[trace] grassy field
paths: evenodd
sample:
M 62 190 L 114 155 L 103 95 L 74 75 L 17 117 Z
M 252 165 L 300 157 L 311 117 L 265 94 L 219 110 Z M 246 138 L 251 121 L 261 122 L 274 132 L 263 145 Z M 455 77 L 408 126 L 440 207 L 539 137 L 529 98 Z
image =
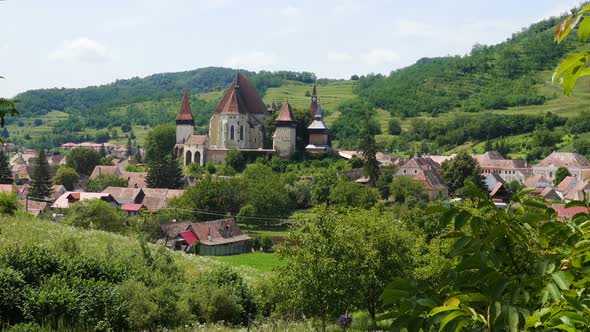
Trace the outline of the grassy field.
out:
M 266 272 L 273 272 L 276 268 L 284 265 L 284 262 L 280 261 L 280 260 L 276 253 L 251 252 L 251 253 L 236 255 L 226 256 L 212 257 L 212 259 L 223 262 L 235 267 L 246 267 L 254 269 L 259 271 Z
M 30 216 L 21 216 L 17 217 L 0 219 L 0 250 L 7 250 L 10 246 L 33 244 L 44 246 L 62 253 L 74 243 L 78 245 L 79 255 L 93 256 L 105 259 L 114 254 L 120 259 L 129 261 L 132 265 L 141 251 L 140 243 L 137 239 L 103 231 L 86 230 L 35 218 Z M 215 257 L 192 255 L 179 252 L 173 252 L 173 256 L 179 266 L 183 268 L 185 273 L 196 274 L 206 271 L 220 264 L 224 264 L 222 260 Z M 269 263 L 265 264 L 263 259 L 258 258 L 259 264 L 234 264 L 227 262 L 231 265 L 239 266 L 239 271 L 246 280 L 254 281 L 261 280 L 267 277 L 271 270 L 270 266 L 279 260 L 269 253 Z M 241 255 L 231 257 L 235 260 L 240 260 Z M 153 249 L 157 246 L 149 244 Z
M 325 120 L 328 125 L 332 124 L 339 114 L 337 107 L 339 103 L 354 96 L 354 89 L 356 82 L 352 81 L 339 81 L 317 86 L 318 99 L 323 109 L 327 111 L 327 115 Z M 309 107 L 310 103 L 310 97 L 305 95 L 312 93 L 312 85 L 298 82 L 290 82 L 279 87 L 268 89 L 263 99 L 266 104 L 271 104 L 273 100 L 278 103 L 287 99 L 292 107 L 299 109 L 304 109 Z

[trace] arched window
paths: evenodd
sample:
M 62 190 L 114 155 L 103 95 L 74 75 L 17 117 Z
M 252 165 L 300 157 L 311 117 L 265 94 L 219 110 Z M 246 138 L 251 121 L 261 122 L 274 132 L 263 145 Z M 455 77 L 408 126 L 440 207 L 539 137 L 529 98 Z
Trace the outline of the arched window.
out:
M 233 140 L 234 140 L 234 128 L 233 124 L 230 128 L 230 139 Z
M 243 126 L 244 125 L 240 126 L 240 141 L 243 141 L 244 139 L 244 131 Z
M 196 151 L 194 155 L 194 162 L 198 164 L 201 164 L 201 155 L 199 151 Z
M 189 165 L 192 161 L 192 154 L 190 150 L 186 152 L 185 161 L 185 165 Z

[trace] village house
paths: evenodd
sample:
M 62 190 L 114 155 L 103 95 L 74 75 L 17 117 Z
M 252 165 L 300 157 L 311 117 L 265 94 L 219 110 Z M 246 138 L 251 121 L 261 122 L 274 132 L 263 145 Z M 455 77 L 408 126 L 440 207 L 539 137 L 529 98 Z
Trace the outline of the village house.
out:
M 551 154 L 537 164 L 532 167 L 534 175 L 542 175 L 547 179 L 551 181 L 555 179 L 556 172 L 559 167 L 565 167 L 576 180 L 585 180 L 590 177 L 590 161 L 580 154 L 573 152 L 552 152 Z
M 429 157 L 421 157 L 415 156 L 402 165 L 396 173 L 397 176 L 406 175 L 411 176 L 415 176 L 421 173 L 426 170 L 432 170 L 436 172 L 440 172 L 440 168 L 441 168 L 440 164 L 436 162 Z
M 415 156 L 402 165 L 396 173 L 396 176 L 410 176 L 424 184 L 425 191 L 431 201 L 448 195 L 448 189 L 441 177 L 440 172 L 440 164 L 436 162 L 429 157 L 421 157 Z
M 93 179 L 99 176 L 100 175 L 113 175 L 119 177 L 122 173 L 118 166 L 102 165 L 98 165 L 96 166 L 95 166 L 92 172 L 89 177 L 89 179 Z
M 251 250 L 251 237 L 242 233 L 240 228 L 234 218 L 223 219 L 197 223 L 189 222 L 178 222 L 166 225 L 160 227 L 162 237 L 158 242 L 173 250 L 187 251 L 196 246 L 200 255 L 219 256 L 245 253 Z
M 478 161 L 483 174 L 484 175 L 491 173 L 496 173 L 507 183 L 514 181 L 521 183 L 524 183 L 526 179 L 530 177 L 533 172 L 525 160 L 511 160 L 505 158 L 497 152 L 493 151 L 489 151 L 483 154 L 477 154 L 472 156 Z
M 142 204 L 138 204 L 128 203 L 122 205 L 121 208 L 127 215 L 129 217 L 134 216 L 139 214 L 141 210 L 146 210 L 146 207 Z
M 552 188 L 553 185 L 551 181 L 547 179 L 541 174 L 535 174 L 526 180 L 524 184 L 526 188 L 548 188 L 546 187 Z
M 108 203 L 114 207 L 118 206 L 117 202 L 111 194 L 105 193 L 83 192 L 66 192 L 59 197 L 51 206 L 52 208 L 63 209 L 69 209 L 70 205 L 76 202 L 85 200 L 94 199 L 99 199 L 104 201 Z
M 448 187 L 444 183 L 439 173 L 434 170 L 426 169 L 414 176 L 413 175 L 414 179 L 419 181 L 423 183 L 426 193 L 431 201 L 438 199 L 442 197 L 448 196 Z
M 102 193 L 107 193 L 111 195 L 115 199 L 119 205 L 130 204 L 137 204 L 142 202 L 145 197 L 145 194 L 142 189 L 138 188 L 134 188 L 116 187 L 109 186 L 102 191 Z
M 154 213 L 164 208 L 166 208 L 170 199 L 181 196 L 184 192 L 184 190 L 173 189 L 157 188 L 146 188 L 142 189 L 145 194 L 145 196 L 141 203 L 151 212 Z

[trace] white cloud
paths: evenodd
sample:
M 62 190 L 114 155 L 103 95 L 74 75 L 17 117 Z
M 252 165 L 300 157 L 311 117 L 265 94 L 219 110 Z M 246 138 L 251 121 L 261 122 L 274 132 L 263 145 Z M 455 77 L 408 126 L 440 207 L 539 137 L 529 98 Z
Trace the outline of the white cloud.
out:
M 433 26 L 427 23 L 421 21 L 408 19 L 401 19 L 394 22 L 394 32 L 399 35 L 405 36 L 418 37 L 432 37 L 435 33 Z
M 301 9 L 297 7 L 290 5 L 287 6 L 287 7 L 281 10 L 281 14 L 288 17 L 297 17 L 301 15 Z
M 64 41 L 60 47 L 53 51 L 48 56 L 50 60 L 69 61 L 75 61 L 91 63 L 99 63 L 108 61 L 111 57 L 110 52 L 106 46 L 98 42 L 85 37 L 81 37 L 73 40 Z
M 335 62 L 349 62 L 353 60 L 354 58 L 352 55 L 346 52 L 337 52 L 333 51 L 335 52 L 329 52 L 327 56 L 328 60 Z
M 364 8 L 363 2 L 358 0 L 338 0 L 333 6 L 333 14 L 341 16 L 346 16 L 353 15 Z
M 366 63 L 370 65 L 392 64 L 400 60 L 400 55 L 395 51 L 388 49 L 376 48 L 378 49 L 373 49 L 368 52 L 361 54 L 361 59 Z
M 261 51 L 252 51 L 248 52 L 239 54 L 235 54 L 230 57 L 226 60 L 225 65 L 234 68 L 238 68 L 236 67 L 252 70 L 268 69 L 276 63 L 276 53 L 269 53 Z

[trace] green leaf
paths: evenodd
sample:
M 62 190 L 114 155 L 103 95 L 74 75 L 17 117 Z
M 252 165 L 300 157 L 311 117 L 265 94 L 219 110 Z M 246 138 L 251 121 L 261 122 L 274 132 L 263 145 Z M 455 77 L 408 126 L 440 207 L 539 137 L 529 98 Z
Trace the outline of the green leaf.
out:
M 508 306 L 508 324 L 509 331 L 516 332 L 518 331 L 519 315 L 517 309 L 513 306 Z
M 558 78 L 562 77 L 565 73 L 572 70 L 572 68 L 585 64 L 586 62 L 585 58 L 587 57 L 589 52 L 579 52 L 575 53 L 571 53 L 565 57 L 558 66 L 552 77 L 552 81 L 555 82 Z
M 461 311 L 457 310 L 450 313 L 443 318 L 440 325 L 439 330 L 440 331 L 444 330 L 445 326 L 455 319 L 459 317 L 464 317 L 465 315 L 465 313 Z
M 580 201 L 572 201 L 570 202 L 565 204 L 564 208 L 579 207 L 586 207 L 586 204 L 584 202 Z
M 579 10 L 581 11 L 578 11 L 577 15 L 580 16 L 584 13 L 590 11 L 590 4 L 588 4 L 586 5 Z
M 434 316 L 442 312 L 457 310 L 459 310 L 459 307 L 457 306 L 441 306 L 434 308 L 430 311 L 429 316 Z
M 588 19 L 584 18 L 580 24 L 578 30 L 578 36 L 579 40 L 583 43 L 587 43 L 588 38 L 590 38 L 590 19 Z
M 424 307 L 433 308 L 437 306 L 437 303 L 433 300 L 429 298 L 421 298 L 423 299 L 418 299 L 416 302 Z
M 563 290 L 568 290 L 570 286 L 574 279 L 573 275 L 568 271 L 559 271 L 552 273 L 552 277 L 558 287 Z
M 482 302 L 486 302 L 490 299 L 484 295 L 480 293 L 468 293 L 464 294 L 456 295 L 455 297 L 463 303 Z
M 460 214 L 455 215 L 454 220 L 454 224 L 455 230 L 461 230 L 465 224 L 469 219 L 471 216 L 471 215 L 468 211 L 464 210 L 459 213 Z

